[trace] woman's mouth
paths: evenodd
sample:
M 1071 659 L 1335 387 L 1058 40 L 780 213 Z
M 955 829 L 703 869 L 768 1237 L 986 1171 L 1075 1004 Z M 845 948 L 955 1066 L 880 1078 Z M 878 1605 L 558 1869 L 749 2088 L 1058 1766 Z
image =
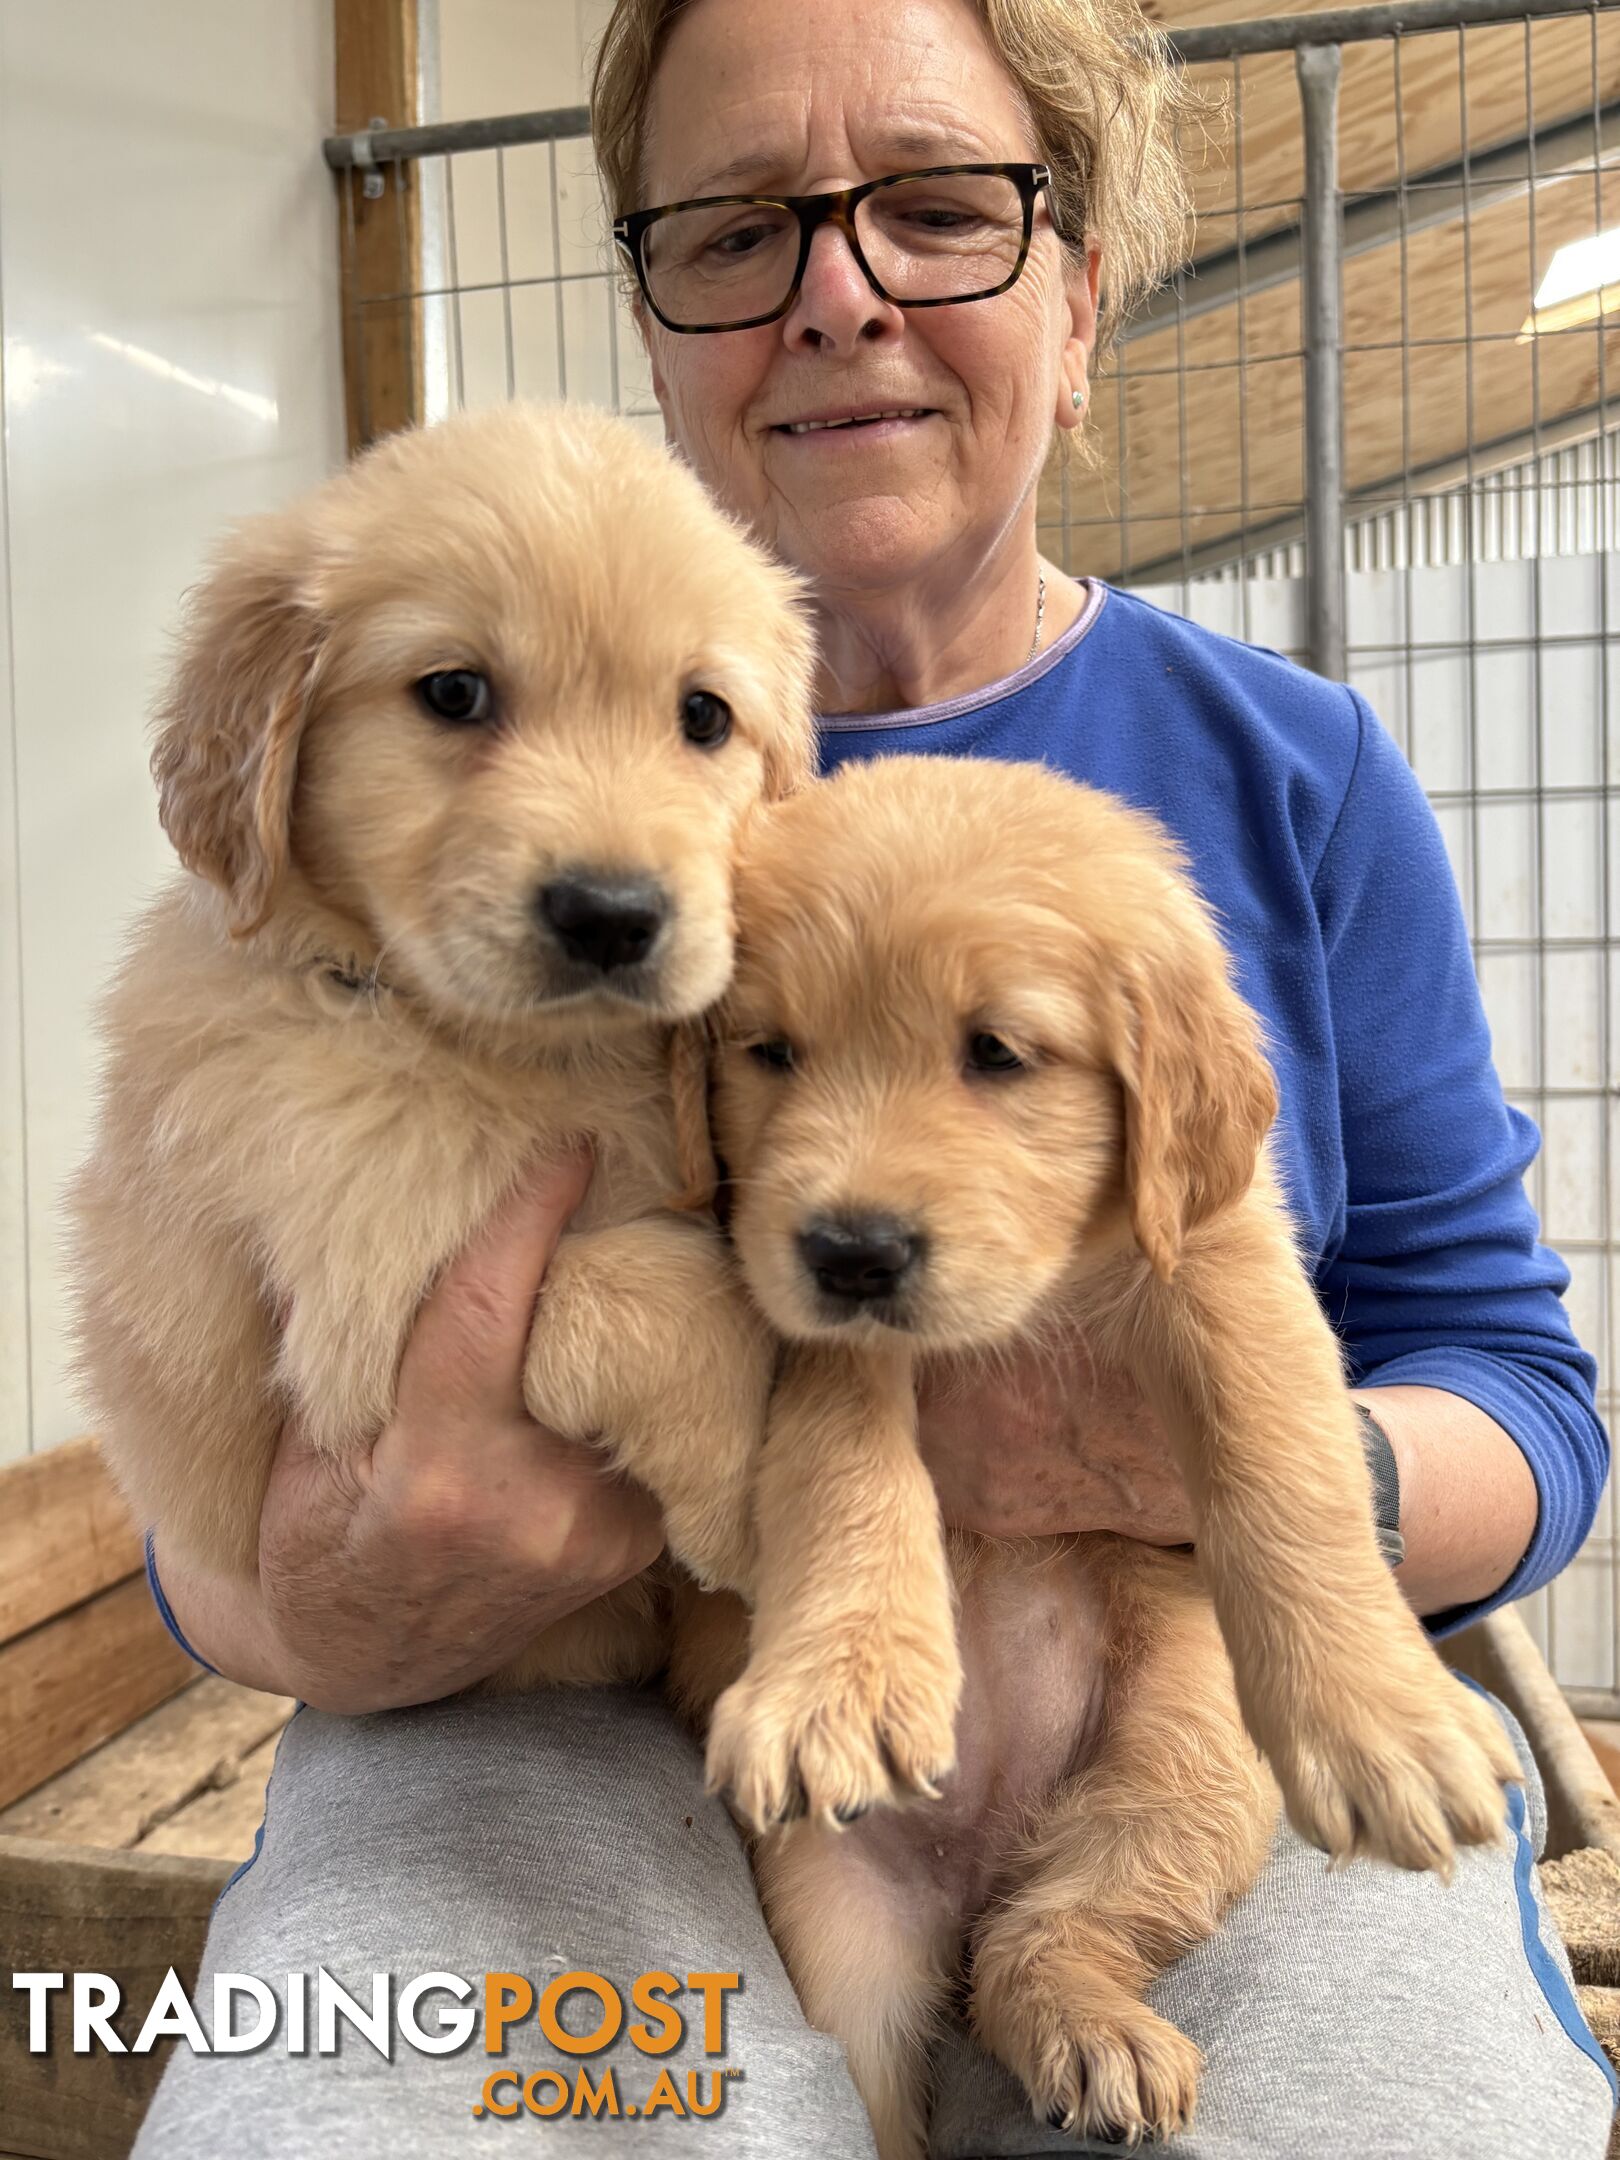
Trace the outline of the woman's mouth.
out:
M 803 419 L 775 425 L 773 433 L 795 440 L 828 440 L 861 432 L 868 438 L 898 435 L 921 421 L 937 415 L 932 408 L 885 408 L 864 412 Z

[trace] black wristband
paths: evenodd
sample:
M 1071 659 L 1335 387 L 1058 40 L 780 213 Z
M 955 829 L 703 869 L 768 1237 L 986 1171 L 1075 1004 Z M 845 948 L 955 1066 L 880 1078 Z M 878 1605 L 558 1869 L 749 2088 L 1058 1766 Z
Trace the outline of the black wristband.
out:
M 1398 1468 L 1393 1446 L 1385 1430 L 1366 1406 L 1358 1402 L 1356 1406 L 1366 1460 L 1373 1484 L 1374 1512 L 1380 1550 L 1392 1569 L 1404 1561 L 1405 1549 L 1400 1523 L 1401 1506 Z

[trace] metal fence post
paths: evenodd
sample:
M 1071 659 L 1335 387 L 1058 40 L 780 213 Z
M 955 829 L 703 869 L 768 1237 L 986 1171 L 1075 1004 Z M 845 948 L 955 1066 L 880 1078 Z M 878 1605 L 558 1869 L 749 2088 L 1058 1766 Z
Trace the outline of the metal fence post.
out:
M 1341 681 L 1346 673 L 1342 340 L 1342 239 L 1337 162 L 1337 109 L 1341 56 L 1338 46 L 1305 46 L 1295 54 L 1304 125 L 1305 191 L 1302 222 L 1303 320 L 1305 365 L 1304 483 L 1307 585 L 1307 648 L 1312 669 L 1324 676 Z

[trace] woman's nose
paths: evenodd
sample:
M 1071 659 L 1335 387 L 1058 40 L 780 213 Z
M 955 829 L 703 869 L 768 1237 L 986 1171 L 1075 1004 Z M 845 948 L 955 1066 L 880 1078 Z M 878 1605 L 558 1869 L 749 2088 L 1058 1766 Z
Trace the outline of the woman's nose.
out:
M 854 254 L 847 234 L 829 223 L 814 233 L 798 297 L 784 321 L 784 337 L 789 343 L 844 350 L 903 326 L 903 312 L 874 291 Z

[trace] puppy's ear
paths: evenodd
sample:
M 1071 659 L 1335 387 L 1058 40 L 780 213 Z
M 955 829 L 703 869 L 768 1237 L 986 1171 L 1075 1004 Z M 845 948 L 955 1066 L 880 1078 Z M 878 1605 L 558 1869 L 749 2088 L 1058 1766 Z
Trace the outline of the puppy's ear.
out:
M 814 777 L 816 762 L 816 732 L 814 712 L 815 644 L 813 629 L 802 607 L 793 607 L 789 628 L 784 631 L 777 656 L 776 717 L 775 730 L 765 746 L 763 800 L 780 801 L 797 792 Z
M 1254 1178 L 1263 1141 L 1278 1111 L 1276 1082 L 1261 1047 L 1258 1021 L 1231 984 L 1224 952 L 1210 929 L 1200 921 L 1193 937 L 1177 937 L 1155 957 L 1136 956 L 1127 964 L 1116 1033 L 1115 1062 L 1126 1096 L 1127 1180 L 1132 1223 L 1138 1245 L 1162 1281 L 1172 1279 L 1187 1233 L 1240 1198 Z
M 675 1210 L 697 1212 L 713 1205 L 719 1182 L 719 1169 L 713 1148 L 708 1105 L 710 1034 L 707 1021 L 701 1017 L 676 1024 L 671 1030 L 668 1047 L 668 1067 L 673 1101 L 678 1171 L 682 1188 L 667 1199 L 666 1205 Z
M 209 878 L 228 898 L 232 935 L 245 936 L 263 924 L 286 862 L 297 755 L 321 650 L 321 624 L 303 592 L 307 533 L 288 518 L 274 518 L 232 539 L 190 602 L 174 678 L 158 711 L 152 768 L 159 790 L 161 823 L 185 866 Z
M 808 784 L 813 772 L 811 757 L 800 739 L 784 740 L 778 736 L 767 745 L 764 756 L 763 800 L 774 802 L 783 800 Z

